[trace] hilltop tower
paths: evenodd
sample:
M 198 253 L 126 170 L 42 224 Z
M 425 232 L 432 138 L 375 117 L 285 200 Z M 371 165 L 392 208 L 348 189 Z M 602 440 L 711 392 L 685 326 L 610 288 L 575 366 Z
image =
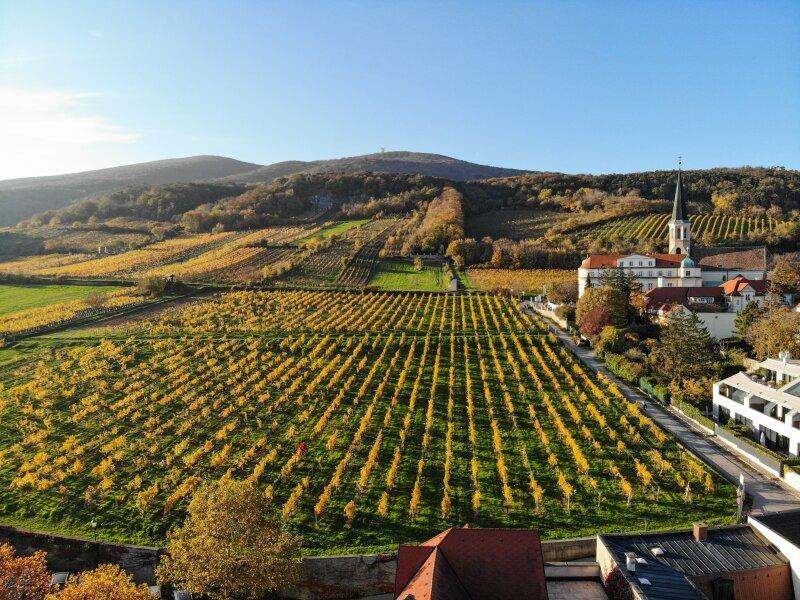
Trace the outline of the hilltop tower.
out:
M 689 255 L 690 251 L 690 241 L 691 237 L 690 228 L 690 224 L 686 199 L 682 181 L 682 173 L 679 165 L 673 208 L 672 217 L 669 223 L 669 254 L 684 254 Z

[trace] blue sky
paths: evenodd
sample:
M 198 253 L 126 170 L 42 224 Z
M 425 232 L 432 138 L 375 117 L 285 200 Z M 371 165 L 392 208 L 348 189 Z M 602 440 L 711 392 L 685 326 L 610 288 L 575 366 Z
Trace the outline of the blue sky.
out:
M 378 151 L 381 147 L 442 153 L 476 162 L 528 169 L 602 173 L 671 168 L 680 153 L 687 167 L 766 165 L 800 168 L 800 2 L 488 2 L 111 2 L 0 2 L 0 179 L 74 171 L 177 156 L 219 154 L 260 163 L 345 156 Z

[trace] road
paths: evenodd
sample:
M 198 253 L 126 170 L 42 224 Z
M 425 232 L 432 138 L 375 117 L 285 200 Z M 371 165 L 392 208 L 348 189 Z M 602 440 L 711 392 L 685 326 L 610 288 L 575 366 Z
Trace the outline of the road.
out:
M 650 400 L 620 380 L 606 369 L 602 362 L 595 358 L 593 351 L 587 348 L 577 346 L 572 340 L 569 335 L 554 325 L 550 325 L 551 332 L 588 367 L 596 372 L 600 372 L 612 379 L 629 400 L 643 403 L 645 412 L 660 426 L 671 433 L 684 445 L 721 475 L 732 483 L 738 485 L 740 473 L 744 475 L 745 487 L 753 499 L 752 514 L 764 514 L 800 508 L 800 494 L 777 477 L 745 460 L 742 456 L 716 441 L 715 436 L 705 432 L 677 413 Z M 538 316 L 523 302 L 522 310 L 531 316 Z

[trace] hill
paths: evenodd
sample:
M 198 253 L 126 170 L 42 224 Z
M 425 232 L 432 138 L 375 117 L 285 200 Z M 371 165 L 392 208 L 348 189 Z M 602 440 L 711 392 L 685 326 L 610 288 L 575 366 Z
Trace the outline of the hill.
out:
M 366 172 L 385 173 L 417 174 L 444 178 L 456 181 L 472 180 L 522 175 L 528 171 L 482 165 L 437 154 L 401 151 L 393 151 L 337 159 L 310 161 L 287 161 L 264 166 L 245 173 L 239 173 L 226 177 L 228 180 L 247 183 L 260 183 L 272 181 L 276 178 L 293 174 L 348 173 Z
M 78 199 L 131 186 L 154 185 L 215 179 L 252 170 L 260 165 L 218 156 L 196 156 L 184 158 L 168 159 L 63 175 L 14 179 L 0 181 L 0 226 L 12 225 L 35 214 L 64 207 Z

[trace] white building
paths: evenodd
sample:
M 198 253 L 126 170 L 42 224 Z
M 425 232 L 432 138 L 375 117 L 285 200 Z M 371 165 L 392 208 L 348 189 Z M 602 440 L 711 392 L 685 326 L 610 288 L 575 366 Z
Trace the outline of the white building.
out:
M 795 456 L 800 455 L 800 360 L 792 360 L 788 353 L 782 353 L 778 359 L 768 359 L 758 364 L 755 373 L 740 372 L 713 385 L 713 414 L 716 421 L 724 422 L 732 420 L 749 428 L 751 438 L 770 449 Z
M 694 247 L 691 241 L 691 227 L 685 193 L 682 182 L 682 172 L 678 170 L 672 217 L 669 223 L 669 253 L 604 254 L 590 255 L 584 260 L 578 270 L 579 296 L 590 286 L 597 286 L 602 275 L 609 270 L 620 269 L 633 276 L 644 292 L 658 288 L 680 287 L 719 286 L 738 276 L 751 280 L 764 280 L 768 271 L 768 255 L 765 247 Z

